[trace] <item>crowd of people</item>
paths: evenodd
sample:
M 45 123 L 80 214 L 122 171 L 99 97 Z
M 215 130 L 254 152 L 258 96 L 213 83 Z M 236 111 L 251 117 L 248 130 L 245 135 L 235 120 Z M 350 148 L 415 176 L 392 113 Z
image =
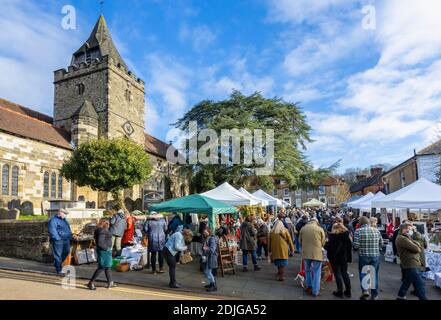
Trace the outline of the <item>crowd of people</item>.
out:
M 350 298 L 352 294 L 351 275 L 348 271 L 348 264 L 352 262 L 353 250 L 358 253 L 359 284 L 361 288 L 361 299 L 378 299 L 379 289 L 380 252 L 383 245 L 383 239 L 377 227 L 377 218 L 355 217 L 349 212 L 339 212 L 331 210 L 306 210 L 281 208 L 275 218 L 265 214 L 265 219 L 258 219 L 252 214 L 238 221 L 239 227 L 237 231 L 239 248 L 242 252 L 243 272 L 249 272 L 248 261 L 250 255 L 254 271 L 261 271 L 258 261 L 266 260 L 272 262 L 277 270 L 276 277 L 277 281 L 284 281 L 289 257 L 300 253 L 305 274 L 305 293 L 313 297 L 320 297 L 322 267 L 326 259 L 330 263 L 337 288 L 332 294 L 339 298 Z M 193 239 L 193 233 L 188 229 L 184 229 L 184 223 L 177 213 L 168 223 L 163 215 L 152 211 L 143 225 L 144 240 L 151 255 L 152 274 L 164 273 L 164 259 L 168 266 L 171 289 L 181 287 L 176 278 L 176 267 Z M 111 271 L 113 257 L 120 255 L 123 247 L 133 244 L 134 240 L 136 217 L 120 209 L 108 218 L 101 219 L 94 233 L 98 266 L 87 286 L 91 291 L 96 289 L 94 283 L 97 277 L 104 271 L 108 288 L 114 287 Z M 425 241 L 410 221 L 405 221 L 390 235 L 396 255 L 400 258 L 400 265 L 402 272 L 402 283 L 397 295 L 397 299 L 405 299 L 408 290 L 412 284 L 414 288 L 413 293 L 421 300 L 427 300 L 422 272 L 426 268 L 424 255 Z M 219 238 L 209 227 L 208 223 L 202 221 L 199 228 L 201 247 L 201 269 L 207 278 L 206 290 L 210 292 L 217 291 L 218 246 Z M 49 230 L 54 258 L 54 265 L 58 274 L 62 275 L 62 264 L 70 252 L 71 230 L 66 218 L 69 212 L 61 208 L 57 215 L 49 220 Z

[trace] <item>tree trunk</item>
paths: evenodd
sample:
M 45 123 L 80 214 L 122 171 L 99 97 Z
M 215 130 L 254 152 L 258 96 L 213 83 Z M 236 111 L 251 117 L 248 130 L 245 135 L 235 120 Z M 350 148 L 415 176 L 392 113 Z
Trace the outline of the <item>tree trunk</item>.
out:
M 121 191 L 119 190 L 115 192 L 112 192 L 112 196 L 114 201 L 114 205 L 113 209 L 116 210 L 121 210 L 119 209 L 127 210 L 127 208 L 126 208 L 123 200 L 121 196 Z

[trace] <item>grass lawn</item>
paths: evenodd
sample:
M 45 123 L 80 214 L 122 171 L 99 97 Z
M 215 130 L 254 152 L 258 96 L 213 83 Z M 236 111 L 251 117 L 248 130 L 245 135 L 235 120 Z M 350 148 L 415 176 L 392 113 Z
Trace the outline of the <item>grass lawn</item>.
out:
M 48 218 L 48 216 L 44 215 L 32 215 L 30 216 L 20 215 L 19 218 L 20 221 L 40 221 L 47 220 Z

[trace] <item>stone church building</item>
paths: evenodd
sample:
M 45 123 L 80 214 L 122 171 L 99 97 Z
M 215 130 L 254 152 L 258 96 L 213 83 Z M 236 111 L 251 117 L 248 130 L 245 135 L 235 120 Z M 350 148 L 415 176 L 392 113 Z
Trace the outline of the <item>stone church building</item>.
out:
M 188 194 L 188 184 L 184 178 L 178 174 L 177 167 L 166 161 L 166 153 L 169 145 L 145 132 L 144 114 L 145 98 L 145 84 L 130 71 L 115 46 L 103 16 L 100 16 L 87 41 L 73 54 L 70 67 L 54 71 L 54 105 L 53 118 L 12 102 L 0 98 L 0 174 L 1 180 L 0 207 L 20 208 L 22 212 L 39 214 L 42 210 L 42 203 L 52 200 L 65 200 L 86 201 L 88 207 L 106 208 L 111 202 L 109 194 L 94 191 L 87 187 L 79 187 L 61 177 L 60 172 L 62 164 L 70 155 L 74 148 L 91 139 L 112 138 L 124 136 L 142 145 L 150 156 L 154 169 L 148 181 L 143 184 L 124 191 L 125 202 L 129 209 L 145 210 L 149 203 L 162 201 L 164 199 Z

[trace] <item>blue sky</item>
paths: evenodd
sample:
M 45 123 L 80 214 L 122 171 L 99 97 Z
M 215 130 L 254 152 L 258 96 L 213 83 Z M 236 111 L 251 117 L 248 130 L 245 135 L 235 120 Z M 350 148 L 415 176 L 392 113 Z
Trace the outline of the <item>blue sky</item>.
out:
M 325 0 L 112 0 L 106 0 L 104 14 L 117 47 L 132 70 L 146 82 L 146 122 L 148 132 L 164 140 L 170 124 L 201 99 L 225 99 L 234 88 L 248 94 L 257 91 L 268 97 L 278 96 L 292 102 L 300 102 L 313 128 L 312 136 L 316 141 L 308 146 L 307 154 L 316 166 L 326 166 L 342 158 L 341 169 L 378 163 L 397 164 L 413 154 L 413 149 L 420 149 L 439 138 L 441 113 L 441 1 L 435 0 Z M 100 13 L 99 0 L 43 1 L 0 0 L 0 96 L 51 115 L 53 104 L 52 71 L 69 65 L 72 54 L 87 38 Z M 68 3 L 76 8 L 76 30 L 63 30 L 61 8 Z M 363 14 L 362 7 L 370 5 L 376 9 L 376 29 L 368 30 L 362 27 Z

